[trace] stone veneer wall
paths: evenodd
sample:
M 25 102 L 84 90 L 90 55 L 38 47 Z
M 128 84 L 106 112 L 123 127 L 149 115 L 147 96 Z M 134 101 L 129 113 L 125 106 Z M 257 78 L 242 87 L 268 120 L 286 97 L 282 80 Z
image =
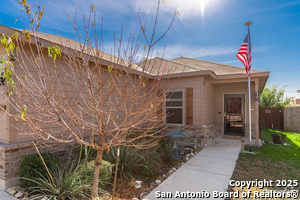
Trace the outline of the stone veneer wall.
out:
M 186 135 L 187 136 L 183 138 L 179 138 L 179 144 L 184 145 L 194 145 L 194 140 L 196 139 L 197 140 L 197 144 L 198 146 L 202 146 L 209 142 L 213 139 L 218 136 L 222 136 L 223 134 L 223 130 L 222 132 L 223 127 L 221 123 L 217 123 L 215 124 L 199 126 L 193 126 L 189 125 L 179 126 L 172 125 L 171 127 L 169 124 L 165 130 L 168 133 L 176 132 L 178 133 L 182 133 Z M 204 137 L 203 140 L 204 144 L 201 144 L 201 136 Z
M 0 189 L 3 190 L 20 184 L 19 179 L 19 168 L 22 157 L 37 153 L 36 149 L 32 142 L 24 142 L 22 143 L 12 144 L 8 144 L 0 143 Z M 51 146 L 56 145 L 50 143 L 44 144 L 37 142 L 36 144 L 40 152 L 40 153 L 47 152 L 55 153 L 62 158 L 63 161 L 67 159 L 72 145 L 64 145 L 58 149 L 58 147 L 54 148 Z
M 256 133 L 255 126 L 254 122 L 252 125 L 251 123 L 251 138 L 254 139 L 255 139 Z M 249 123 L 245 123 L 245 138 L 249 138 Z

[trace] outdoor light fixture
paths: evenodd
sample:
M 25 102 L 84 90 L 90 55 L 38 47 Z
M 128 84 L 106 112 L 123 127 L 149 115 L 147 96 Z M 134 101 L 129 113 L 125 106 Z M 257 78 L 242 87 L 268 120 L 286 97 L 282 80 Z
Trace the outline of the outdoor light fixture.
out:
M 138 188 L 141 188 L 141 185 L 142 181 L 135 181 L 134 184 L 135 188 L 137 188 L 138 190 L 138 199 L 140 200 L 140 189 Z

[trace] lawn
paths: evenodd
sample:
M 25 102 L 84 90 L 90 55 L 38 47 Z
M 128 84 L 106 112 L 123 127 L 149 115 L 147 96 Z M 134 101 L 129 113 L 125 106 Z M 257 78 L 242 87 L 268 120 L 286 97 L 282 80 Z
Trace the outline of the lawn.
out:
M 291 132 L 287 132 L 276 130 L 264 128 L 261 137 L 262 140 L 272 141 L 271 134 L 276 133 L 281 133 L 287 135 L 286 142 L 289 146 L 280 145 L 271 143 L 265 144 L 260 148 L 252 148 L 253 152 L 256 152 L 256 154 L 240 153 L 232 178 L 232 179 L 241 181 L 250 180 L 248 181 L 263 180 L 273 180 L 276 184 L 276 180 L 298 180 L 299 182 L 300 176 L 300 133 Z M 300 189 L 299 185 L 298 187 L 294 189 Z

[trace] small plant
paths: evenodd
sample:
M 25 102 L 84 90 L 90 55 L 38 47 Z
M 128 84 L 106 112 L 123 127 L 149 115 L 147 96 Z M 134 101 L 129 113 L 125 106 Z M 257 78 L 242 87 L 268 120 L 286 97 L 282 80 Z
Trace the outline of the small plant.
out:
M 120 152 L 118 168 L 118 174 L 121 178 L 125 178 L 127 179 L 131 177 L 132 175 L 132 171 L 137 170 L 137 169 L 145 166 L 145 157 L 146 153 L 145 151 L 141 151 L 139 148 L 133 147 L 120 146 Z M 107 161 L 115 166 L 117 162 L 117 148 L 115 147 L 108 152 L 110 153 L 105 152 L 103 155 L 103 159 Z
M 80 159 L 80 160 L 84 160 L 87 159 L 89 161 L 94 160 L 96 156 L 97 150 L 89 146 L 80 145 L 76 145 L 73 149 L 76 154 L 77 154 Z
M 83 163 L 78 165 L 77 162 L 72 162 L 71 158 L 66 165 L 60 165 L 56 164 L 50 172 L 52 177 L 52 179 L 48 174 L 44 175 L 37 173 L 39 177 L 32 179 L 25 179 L 29 182 L 33 182 L 35 186 L 28 188 L 29 192 L 34 195 L 30 199 L 40 199 L 46 197 L 49 199 L 53 199 L 62 200 L 66 199 L 70 200 L 75 199 L 90 199 L 91 197 L 92 184 L 93 180 L 93 176 L 91 176 L 90 170 L 87 170 L 83 164 Z
M 29 179 L 33 179 L 38 178 L 41 174 L 44 178 L 47 174 L 47 171 L 39 155 L 37 154 L 32 154 L 32 155 L 24 157 L 21 159 L 20 168 L 20 173 L 19 175 L 22 188 L 23 187 L 33 187 L 37 185 L 36 183 L 28 180 Z M 59 166 L 60 164 L 60 159 L 57 155 L 52 153 L 47 152 L 41 154 L 49 170 L 53 170 L 54 165 L 55 166 Z
M 113 168 L 111 164 L 107 161 L 103 160 L 102 163 L 99 175 L 99 188 L 104 189 L 106 186 L 110 181 L 112 177 L 112 168 Z M 93 177 L 94 167 L 94 161 L 90 161 L 92 162 L 88 162 L 87 166 L 87 170 L 89 171 L 91 177 Z
M 173 156 L 175 152 L 174 146 L 175 142 L 175 139 L 173 137 L 169 136 L 166 136 L 162 138 L 159 144 L 159 148 L 160 156 L 161 160 L 166 163 L 171 162 L 173 160 Z
M 141 174 L 142 176 L 150 178 L 154 178 L 158 176 L 159 174 L 159 170 L 158 163 L 152 162 L 147 161 L 145 166 L 144 166 L 142 171 Z

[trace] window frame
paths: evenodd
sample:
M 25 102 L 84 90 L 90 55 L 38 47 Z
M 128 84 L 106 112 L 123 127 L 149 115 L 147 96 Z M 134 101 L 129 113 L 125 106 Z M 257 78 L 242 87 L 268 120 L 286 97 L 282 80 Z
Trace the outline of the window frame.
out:
M 164 92 L 164 100 L 165 98 L 164 105 L 164 123 L 167 125 L 181 126 L 185 124 L 185 116 L 184 118 L 185 114 L 185 90 L 183 89 L 179 89 L 177 90 L 169 90 Z M 182 92 L 182 106 L 180 107 L 179 106 L 173 107 L 167 107 L 169 108 L 181 108 L 182 110 L 182 124 L 171 123 L 167 123 L 167 117 L 166 113 L 167 109 L 166 103 L 167 101 L 166 97 L 167 99 L 167 94 L 173 92 Z M 173 101 L 175 100 L 171 100 L 169 101 Z M 180 100 L 176 100 L 174 101 L 178 101 Z

